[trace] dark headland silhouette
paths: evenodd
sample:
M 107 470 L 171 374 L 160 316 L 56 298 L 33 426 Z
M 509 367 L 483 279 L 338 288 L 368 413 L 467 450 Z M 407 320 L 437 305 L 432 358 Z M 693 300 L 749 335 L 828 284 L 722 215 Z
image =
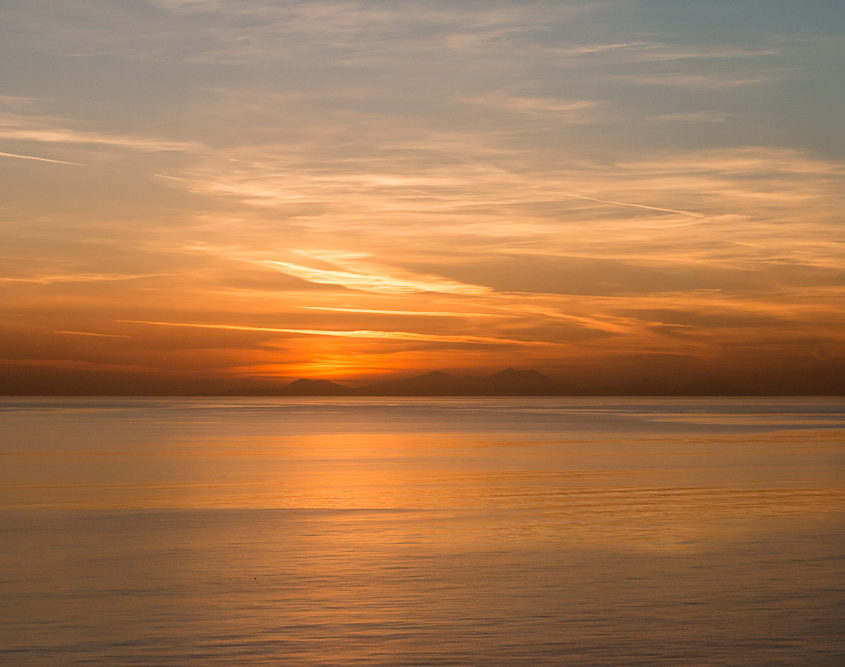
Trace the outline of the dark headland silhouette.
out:
M 509 367 L 504 370 L 487 376 L 455 375 L 437 371 L 402 379 L 385 380 L 354 388 L 326 380 L 299 379 L 281 388 L 278 394 L 296 396 L 562 396 L 584 394 L 581 387 L 554 379 L 535 370 L 517 370 Z M 692 394 L 737 394 L 736 390 L 729 386 L 709 386 L 705 387 L 685 387 Z M 643 394 L 663 394 L 670 388 L 674 394 L 679 388 L 662 386 L 638 387 Z
M 98 369 L 15 367 L 9 366 L 0 371 L 0 395 L 91 396 L 353 396 L 794 396 L 845 396 L 845 364 L 825 360 L 798 370 L 772 368 L 763 373 L 742 372 L 725 368 L 701 369 L 689 368 L 667 373 L 665 368 L 656 368 L 650 373 L 633 374 L 624 368 L 617 373 L 585 373 L 583 368 L 550 377 L 534 370 L 516 370 L 510 368 L 483 377 L 470 371 L 451 374 L 439 371 L 411 376 L 379 379 L 365 386 L 348 386 L 325 379 L 299 379 L 292 382 L 270 377 L 259 378 L 183 375 L 163 376 L 147 373 L 102 371 Z
M 643 380 L 637 382 L 604 387 L 594 387 L 587 390 L 579 384 L 562 382 L 534 370 L 517 370 L 510 367 L 488 376 L 466 375 L 457 375 L 436 371 L 401 379 L 383 380 L 359 387 L 350 387 L 328 380 L 296 380 L 272 393 L 284 396 L 582 396 L 586 395 L 601 396 L 637 395 L 644 396 L 736 396 L 750 393 L 718 381 L 696 380 L 677 381 Z
M 575 389 L 534 370 L 516 370 L 508 368 L 500 372 L 487 376 L 455 375 L 437 371 L 408 378 L 379 381 L 365 386 L 352 388 L 326 380 L 299 379 L 282 388 L 281 393 L 285 395 L 357 396 L 406 396 L 533 395 L 559 395 L 573 393 Z

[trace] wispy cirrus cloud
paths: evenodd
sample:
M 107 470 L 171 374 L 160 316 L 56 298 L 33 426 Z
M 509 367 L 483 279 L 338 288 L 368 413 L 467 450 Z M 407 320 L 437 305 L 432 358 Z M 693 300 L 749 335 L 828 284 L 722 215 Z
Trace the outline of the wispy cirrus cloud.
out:
M 711 110 L 702 110 L 698 111 L 664 114 L 652 117 L 650 120 L 661 123 L 666 122 L 705 123 L 724 123 L 729 121 L 734 115 L 726 112 Z
M 403 294 L 425 292 L 434 292 L 452 294 L 476 295 L 491 292 L 489 288 L 479 285 L 471 285 L 435 276 L 403 276 L 393 275 L 383 272 L 358 272 L 322 269 L 281 261 L 267 260 L 262 264 L 298 278 L 315 283 L 336 285 L 350 289 L 391 294 Z
M 757 175 L 758 177 L 777 176 L 786 174 L 803 175 L 819 175 L 840 176 L 845 175 L 845 165 L 833 161 L 811 156 L 795 149 L 760 146 L 743 146 L 725 149 L 710 149 L 669 154 L 664 152 L 652 158 L 620 162 L 620 166 L 635 172 L 651 173 L 656 170 L 661 173 L 693 173 L 710 172 L 728 175 L 735 174 Z
M 663 207 L 604 199 L 573 193 L 563 192 L 562 195 L 593 202 L 615 206 L 635 208 L 666 213 L 670 213 L 697 218 L 704 218 L 706 214 L 679 209 L 665 208 Z
M 485 318 L 491 317 L 496 318 L 502 317 L 507 318 L 516 317 L 511 314 L 447 311 L 424 311 L 402 310 L 389 310 L 365 308 L 354 308 L 319 306 L 299 306 L 303 309 L 344 313 L 352 313 L 386 315 L 405 316 L 438 317 Z
M 53 274 L 31 277 L 0 276 L 0 282 L 11 283 L 29 283 L 45 285 L 60 283 L 74 283 L 124 281 L 174 276 L 172 273 L 123 274 L 111 273 L 68 273 L 66 274 Z
M 636 42 L 602 45 L 602 44 L 568 47 L 564 47 L 558 50 L 564 54 L 586 54 L 605 53 L 622 56 L 625 62 L 634 63 L 663 62 L 691 60 L 745 60 L 778 55 L 780 51 L 770 46 L 752 48 L 736 47 L 725 47 L 712 45 L 688 46 L 659 42 L 640 41 Z
M 554 345 L 555 343 L 539 340 L 523 340 L 506 338 L 466 335 L 447 335 L 400 331 L 358 330 L 334 330 L 291 328 L 263 327 L 229 324 L 180 323 L 176 322 L 135 320 L 118 320 L 124 323 L 157 326 L 225 330 L 264 333 L 275 333 L 352 338 L 382 339 L 463 344 L 486 344 L 540 346 Z
M 119 364 L 82 360 L 60 359 L 20 359 L 0 358 L 0 365 L 31 367 L 44 367 L 60 369 L 83 370 L 111 371 L 123 373 L 128 372 L 149 372 L 152 368 L 139 364 Z
M 531 115 L 553 116 L 563 122 L 585 122 L 596 119 L 600 103 L 593 100 L 565 99 L 563 98 L 498 94 L 464 98 L 470 104 L 481 105 L 487 109 L 494 108 L 517 113 Z
M 96 131 L 79 130 L 61 126 L 57 119 L 28 116 L 16 113 L 0 114 L 0 139 L 41 143 L 64 144 L 77 144 L 108 147 L 146 152 L 156 152 L 175 151 L 184 152 L 200 150 L 200 145 L 194 142 L 162 139 Z
M 95 332 L 64 330 L 55 331 L 56 334 L 78 336 L 102 338 L 129 338 L 129 335 L 114 334 L 110 334 Z
M 82 163 L 70 161 L 60 160 L 28 155 L 4 152 L 0 152 L 0 157 L 28 160 L 56 164 L 78 166 L 82 166 Z
M 594 12 L 600 1 L 582 4 L 533 2 L 512 6 L 500 3 L 464 5 L 431 0 L 409 4 L 373 3 L 360 0 L 316 0 L 284 2 L 239 2 L 211 0 L 158 0 L 131 14 L 133 30 L 124 29 L 119 11 L 102 11 L 103 2 L 77 7 L 77 21 L 60 32 L 51 30 L 51 21 L 32 21 L 25 12 L 12 13 L 9 19 L 23 39 L 39 42 L 56 53 L 86 57 L 103 54 L 146 61 L 177 58 L 188 63 L 246 63 L 260 61 L 295 61 L 316 53 L 334 63 L 372 68 L 400 59 L 440 54 L 496 54 L 507 48 L 512 51 L 529 35 L 546 31 L 549 25 Z M 185 29 L 192 31 L 186 40 Z
M 612 78 L 620 82 L 644 85 L 710 90 L 722 90 L 763 84 L 771 81 L 773 77 L 769 74 L 759 74 L 728 71 L 719 73 L 681 72 L 666 72 L 612 75 Z
M 430 292 L 434 293 L 460 295 L 484 295 L 493 291 L 487 286 L 462 282 L 439 275 L 421 273 L 388 265 L 375 261 L 369 253 L 357 251 L 343 251 L 328 249 L 310 249 L 286 250 L 291 254 L 311 260 L 311 265 L 288 261 L 266 259 L 267 251 L 248 247 L 217 246 L 205 244 L 193 244 L 186 247 L 186 251 L 214 255 L 236 261 L 274 270 L 311 283 L 337 286 L 356 291 L 398 295 Z
M 794 149 L 753 146 L 685 151 L 656 151 L 611 162 L 587 160 L 551 165 L 539 160 L 529 165 L 518 150 L 488 142 L 481 153 L 472 135 L 419 144 L 388 141 L 392 172 L 373 177 L 373 166 L 386 164 L 378 154 L 352 158 L 333 174 L 294 150 L 289 153 L 257 147 L 252 160 L 230 163 L 220 160 L 194 168 L 205 178 L 227 182 L 227 196 L 252 206 L 256 187 L 263 193 L 260 208 L 283 213 L 292 202 L 312 207 L 289 223 L 319 236 L 332 229 L 345 253 L 313 252 L 290 254 L 289 244 L 271 261 L 264 239 L 218 253 L 319 284 L 342 286 L 356 291 L 387 294 L 442 293 L 481 295 L 495 291 L 527 289 L 521 277 L 540 272 L 527 261 L 510 269 L 511 286 L 492 268 L 467 269 L 487 257 L 510 255 L 560 257 L 560 269 L 531 284 L 529 290 L 557 291 L 579 283 L 577 276 L 559 280 L 574 259 L 616 263 L 602 266 L 607 275 L 595 274 L 595 289 L 634 291 L 676 279 L 698 287 L 731 284 L 769 290 L 801 273 L 809 285 L 828 281 L 841 261 L 838 195 L 842 188 L 843 164 Z M 393 266 L 397 246 L 402 248 L 400 266 L 414 267 L 413 273 Z M 185 183 L 193 192 L 194 180 Z
M 647 63 L 681 61 L 735 60 L 739 61 L 777 55 L 781 52 L 777 47 L 767 45 L 750 48 L 741 46 L 731 47 L 703 44 L 695 46 L 658 41 L 638 40 L 634 41 L 579 43 L 567 43 L 545 47 L 542 51 L 566 59 L 600 60 L 605 62 L 634 63 Z

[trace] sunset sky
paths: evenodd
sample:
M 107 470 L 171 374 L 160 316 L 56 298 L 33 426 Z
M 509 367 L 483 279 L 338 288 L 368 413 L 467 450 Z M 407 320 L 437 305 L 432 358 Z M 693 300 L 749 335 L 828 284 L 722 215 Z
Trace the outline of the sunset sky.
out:
M 271 387 L 305 376 L 355 384 L 434 370 L 485 374 L 508 366 L 532 368 L 588 386 L 682 377 L 765 391 L 807 393 L 845 386 L 845 130 L 845 3 L 838 0 L 275 1 L 257 0 L 0 0 L 0 392 L 186 392 Z

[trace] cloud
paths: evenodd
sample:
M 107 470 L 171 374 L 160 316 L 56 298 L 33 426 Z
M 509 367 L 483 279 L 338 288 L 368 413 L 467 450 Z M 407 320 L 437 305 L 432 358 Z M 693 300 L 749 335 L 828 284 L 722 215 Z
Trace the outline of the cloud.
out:
M 712 172 L 726 174 L 756 174 L 764 177 L 782 174 L 807 175 L 845 175 L 845 167 L 840 163 L 813 157 L 804 152 L 795 149 L 760 146 L 743 146 L 723 149 L 711 149 L 678 153 L 665 153 L 656 155 L 652 158 L 620 162 L 619 165 L 630 171 L 645 173 L 670 173 L 674 172 L 689 173 Z
M 338 285 L 349 289 L 390 294 L 403 294 L 423 292 L 432 292 L 473 295 L 483 294 L 492 291 L 487 287 L 462 283 L 435 276 L 397 276 L 384 273 L 362 273 L 346 271 L 319 269 L 281 261 L 267 260 L 262 263 L 289 275 L 314 283 Z
M 153 4 L 174 12 L 196 12 L 217 11 L 225 9 L 227 5 L 227 0 L 152 0 Z
M 375 314 L 406 316 L 443 317 L 457 317 L 472 318 L 476 317 L 485 318 L 492 317 L 496 318 L 501 317 L 509 318 L 515 316 L 510 314 L 445 311 L 440 312 L 424 311 L 396 310 L 385 310 L 361 308 L 328 307 L 324 306 L 299 306 L 304 309 L 348 313 Z
M 625 63 L 640 63 L 694 60 L 729 60 L 755 58 L 778 55 L 779 51 L 768 46 L 755 48 L 733 47 L 726 48 L 712 45 L 703 45 L 696 47 L 690 47 L 662 42 L 635 41 L 631 42 L 619 42 L 576 44 L 547 47 L 546 51 L 562 57 L 601 57 L 606 60 Z
M 723 123 L 729 121 L 733 116 L 733 114 L 719 111 L 707 110 L 689 112 L 665 114 L 653 116 L 650 120 L 661 123 L 666 122 L 713 123 Z
M 57 359 L 20 359 L 0 358 L 0 365 L 40 367 L 44 367 L 60 369 L 81 370 L 110 371 L 122 373 L 133 372 L 149 372 L 152 368 L 137 364 L 126 364 L 106 363 L 83 360 Z
M 167 277 L 175 275 L 171 273 L 128 274 L 71 273 L 67 274 L 53 274 L 35 277 L 20 277 L 0 276 L 0 283 L 4 282 L 9 283 L 31 283 L 45 285 L 49 285 L 57 283 L 67 283 L 132 280 L 161 277 Z
M 94 337 L 103 338 L 130 338 L 126 335 L 111 334 L 107 334 L 94 332 L 89 332 L 66 330 L 55 331 L 56 334 L 80 336 Z
M 82 166 L 82 163 L 76 162 L 52 159 L 42 157 L 18 154 L 14 153 L 0 152 L 0 156 L 4 157 L 37 161 L 48 163 L 78 166 Z
M 565 192 L 560 194 L 566 196 L 599 203 L 617 206 L 637 208 L 661 212 L 677 214 L 697 218 L 704 218 L 706 214 L 678 209 L 673 209 L 634 203 L 608 200 L 572 193 Z
M 659 86 L 711 90 L 722 90 L 768 83 L 772 77 L 767 74 L 746 74 L 734 72 L 715 73 L 709 74 L 681 72 L 614 75 L 611 77 L 620 82 L 654 86 Z
M 149 152 L 177 151 L 182 152 L 196 151 L 200 149 L 199 143 L 160 139 L 120 134 L 76 130 L 56 125 L 53 119 L 32 117 L 8 113 L 0 115 L 0 139 L 62 144 L 87 144 Z
M 278 333 L 353 338 L 383 339 L 464 344 L 487 344 L 520 345 L 531 346 L 535 345 L 546 346 L 555 344 L 547 341 L 509 339 L 505 338 L 464 335 L 444 335 L 397 331 L 359 330 L 333 330 L 265 327 L 258 327 L 242 325 L 221 324 L 183 323 L 156 321 L 134 320 L 118 320 L 124 323 L 176 327 L 240 331 L 267 333 Z
M 598 119 L 596 111 L 599 103 L 592 100 L 566 99 L 551 97 L 533 97 L 502 94 L 463 98 L 466 102 L 482 106 L 487 109 L 494 108 L 529 115 L 547 115 L 569 122 L 587 122 Z
M 499 53 L 508 46 L 512 50 L 526 34 L 543 33 L 551 24 L 593 11 L 595 2 L 581 6 L 557 3 L 522 3 L 516 7 L 501 3 L 464 5 L 430 0 L 412 3 L 376 3 L 359 0 L 315 0 L 283 2 L 206 0 L 157 0 L 153 3 L 160 11 L 131 14 L 137 32 L 125 33 L 118 22 L 120 15 L 107 20 L 90 9 L 89 21 L 77 23 L 75 34 L 56 36 L 54 49 L 78 55 L 110 53 L 143 61 L 177 57 L 182 62 L 227 64 L 266 61 L 296 62 L 317 55 L 321 61 L 356 67 L 372 67 L 425 56 L 442 58 L 452 54 Z M 27 26 L 33 34 L 37 26 Z M 192 32 L 186 40 L 184 30 Z
M 549 49 L 558 55 L 567 56 L 585 56 L 617 51 L 629 51 L 633 49 L 652 46 L 647 42 L 616 42 L 612 43 L 578 44 L 561 47 L 554 47 Z M 626 57 L 630 54 L 626 53 Z
M 25 96 L 0 95 L 0 105 L 12 107 L 28 107 L 37 101 L 37 98 Z
M 493 283 L 486 274 L 446 269 L 444 265 L 462 267 L 487 254 L 542 254 L 632 262 L 639 266 L 708 266 L 749 272 L 763 269 L 757 262 L 789 258 L 812 267 L 841 264 L 831 244 L 841 233 L 838 199 L 845 166 L 795 149 L 755 146 L 685 151 L 655 150 L 609 162 L 596 159 L 550 163 L 540 146 L 528 160 L 521 149 L 498 147 L 495 141 L 480 143 L 471 135 L 435 137 L 429 144 L 374 139 L 374 145 L 338 163 L 334 172 L 328 172 L 324 164 L 293 151 L 283 154 L 275 148 L 256 147 L 250 163 L 216 161 L 194 168 L 198 176 L 225 182 L 230 193 L 248 205 L 258 189 L 263 199 L 254 226 L 270 225 L 263 209 L 291 217 L 286 225 L 318 238 L 329 232 L 346 251 L 367 250 L 371 258 L 300 252 L 316 262 L 280 256 L 276 265 L 268 264 L 266 248 L 274 245 L 273 235 L 258 236 L 254 247 L 243 246 L 241 258 L 317 283 L 341 285 L 358 290 L 397 294 L 423 291 L 484 294 Z M 401 262 L 421 273 L 409 273 L 385 265 L 380 258 L 393 258 L 401 246 Z M 371 179 L 374 165 L 389 164 L 393 171 Z M 426 270 L 433 257 L 439 267 Z M 195 180 L 186 184 L 196 192 Z M 232 231 L 244 224 L 238 219 Z

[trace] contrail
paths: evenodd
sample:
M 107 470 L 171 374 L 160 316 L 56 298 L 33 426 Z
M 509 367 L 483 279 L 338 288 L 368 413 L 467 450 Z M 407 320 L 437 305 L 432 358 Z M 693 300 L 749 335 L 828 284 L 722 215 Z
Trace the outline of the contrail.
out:
M 0 152 L 0 156 L 20 159 L 37 161 L 56 164 L 60 164 L 78 166 L 83 166 L 82 163 L 67 161 L 45 158 L 41 157 L 18 154 L 4 152 Z
M 637 208 L 684 215 L 696 218 L 703 218 L 707 217 L 705 214 L 684 210 L 665 208 L 647 205 L 609 200 L 586 196 L 574 193 L 566 192 L 562 195 L 590 201 L 612 205 Z

